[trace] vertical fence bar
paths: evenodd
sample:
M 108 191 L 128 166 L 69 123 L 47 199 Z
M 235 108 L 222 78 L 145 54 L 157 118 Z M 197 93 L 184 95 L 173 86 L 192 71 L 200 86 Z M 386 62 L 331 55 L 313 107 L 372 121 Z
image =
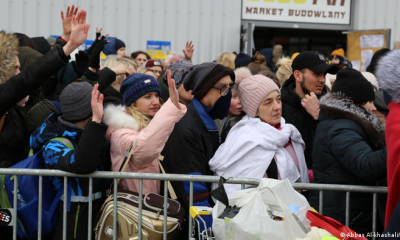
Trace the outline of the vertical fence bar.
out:
M 114 180 L 114 200 L 113 204 L 114 209 L 113 210 L 113 240 L 117 240 L 117 208 L 117 186 L 118 182 L 116 178 Z
M 242 190 L 245 189 L 245 184 L 241 184 L 241 188 Z
M 142 197 L 143 193 L 143 181 L 141 178 L 139 181 L 139 210 L 138 217 L 139 215 L 138 226 L 138 240 L 142 240 L 142 207 L 143 201 Z
M 319 195 L 319 214 L 321 214 L 322 216 L 323 212 L 323 190 L 320 190 Z
M 91 240 L 92 230 L 92 211 L 93 203 L 92 205 L 93 198 L 92 193 L 93 195 L 93 178 L 90 177 L 89 180 L 89 194 L 88 199 L 89 203 L 88 224 L 88 240 Z
M 375 192 L 373 195 L 373 217 L 372 222 L 373 220 L 372 232 L 373 236 L 372 240 L 375 240 L 376 238 L 376 234 L 375 236 L 376 230 L 377 214 L 377 195 Z
M 43 181 L 42 176 L 39 176 L 39 190 L 38 209 L 38 240 L 41 240 L 42 236 L 42 197 Z
M 168 204 L 167 200 L 168 190 L 168 181 L 165 180 L 164 183 L 164 214 L 164 218 L 163 235 L 163 240 L 167 240 L 167 220 Z
M 194 182 L 190 181 L 190 193 L 189 206 L 189 210 L 192 205 L 193 207 L 193 183 Z M 188 239 L 191 239 L 192 235 L 192 228 L 193 220 L 190 214 L 191 213 L 187 213 L 189 217 L 188 216 L 189 224 L 189 235 Z
M 16 240 L 17 240 L 17 207 L 18 209 L 17 202 L 17 198 L 18 192 L 17 188 L 18 180 L 17 175 L 13 175 L 14 179 L 14 184 L 13 201 L 13 207 L 14 205 L 13 212 L 13 239 Z
M 349 225 L 349 219 L 350 215 L 349 217 L 350 203 L 350 192 L 346 192 L 346 208 L 345 219 L 345 223 L 348 228 Z
M 68 193 L 68 181 L 67 177 L 64 177 L 64 185 L 63 202 L 63 240 L 66 240 L 67 238 L 67 211 Z

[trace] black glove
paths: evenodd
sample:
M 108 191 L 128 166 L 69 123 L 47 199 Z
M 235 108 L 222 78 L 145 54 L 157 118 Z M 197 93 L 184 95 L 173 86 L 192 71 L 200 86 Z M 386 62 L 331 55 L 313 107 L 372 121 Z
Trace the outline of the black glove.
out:
M 94 48 L 90 57 L 90 60 L 89 65 L 91 68 L 98 69 L 100 68 L 100 54 L 101 52 L 104 48 L 105 44 L 107 44 L 107 41 L 105 40 L 100 40 L 96 45 Z
M 73 64 L 75 70 L 79 77 L 80 77 L 84 74 L 85 70 L 89 67 L 89 58 L 88 54 L 84 51 L 79 51 L 76 55 L 75 53 L 76 64 Z
M 89 55 L 90 56 L 92 55 L 94 48 L 97 44 L 98 43 L 106 38 L 104 37 L 106 36 L 102 36 L 100 40 L 97 39 L 100 37 L 101 33 L 97 33 L 96 31 L 96 38 L 94 42 L 86 51 Z

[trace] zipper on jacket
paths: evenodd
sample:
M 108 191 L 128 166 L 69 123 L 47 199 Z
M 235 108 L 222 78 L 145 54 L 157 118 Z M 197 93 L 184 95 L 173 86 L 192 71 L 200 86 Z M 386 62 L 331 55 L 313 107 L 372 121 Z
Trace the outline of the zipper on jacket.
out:
M 75 240 L 76 238 L 77 229 L 78 219 L 80 207 L 80 204 L 78 204 L 76 215 L 75 222 L 74 235 Z M 91 217 L 90 215 L 89 217 Z

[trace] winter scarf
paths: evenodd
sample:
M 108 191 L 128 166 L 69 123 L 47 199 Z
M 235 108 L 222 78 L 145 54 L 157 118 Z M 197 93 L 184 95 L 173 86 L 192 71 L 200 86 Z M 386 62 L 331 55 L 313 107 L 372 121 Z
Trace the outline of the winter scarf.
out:
M 309 183 L 308 170 L 305 161 L 304 153 L 305 145 L 299 132 L 293 125 L 285 123 L 285 119 L 281 118 L 281 126 L 280 130 L 268 124 L 263 122 L 258 118 L 252 118 L 246 115 L 230 131 L 224 144 L 221 145 L 209 163 L 210 168 L 217 176 L 236 177 L 262 178 L 266 172 L 271 162 L 275 157 L 279 173 L 282 179 L 288 179 L 291 183 L 296 182 Z M 284 147 L 290 140 L 298 159 L 300 171 L 297 168 L 290 154 L 286 151 Z M 229 184 L 224 186 L 228 193 L 241 189 L 240 185 L 235 185 Z

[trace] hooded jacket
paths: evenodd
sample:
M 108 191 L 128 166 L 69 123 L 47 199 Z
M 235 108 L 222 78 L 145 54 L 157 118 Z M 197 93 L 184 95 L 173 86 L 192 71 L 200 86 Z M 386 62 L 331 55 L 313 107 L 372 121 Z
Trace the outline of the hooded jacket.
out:
M 160 171 L 157 159 L 161 152 L 175 125 L 183 116 L 186 112 L 186 108 L 182 103 L 179 110 L 169 99 L 155 115 L 146 128 L 140 129 L 139 123 L 131 116 L 124 112 L 122 106 L 108 105 L 105 109 L 104 121 L 109 127 L 105 138 L 111 143 L 111 152 L 112 170 L 118 172 L 125 157 L 125 151 L 132 142 L 134 151 L 124 172 L 160 173 Z M 156 180 L 143 180 L 143 194 L 154 193 L 160 193 L 160 181 Z M 119 181 L 119 185 L 123 188 L 135 192 L 139 192 L 139 180 L 129 179 Z
M 305 145 L 305 151 L 304 153 L 308 169 L 312 169 L 313 160 L 312 157 L 312 153 L 315 131 L 319 120 L 315 120 L 304 108 L 301 104 L 301 99 L 295 91 L 296 86 L 295 81 L 293 73 L 288 80 L 284 83 L 281 89 L 282 109 L 282 117 L 289 123 L 293 125 L 297 128 L 301 135 L 304 141 Z M 327 92 L 324 86 L 321 96 L 325 95 Z
M 313 170 L 315 179 L 313 183 L 352 185 L 374 186 L 376 181 L 386 177 L 386 147 L 384 147 L 384 127 L 377 116 L 365 109 L 357 106 L 348 98 L 338 94 L 328 94 L 321 98 L 320 103 L 321 109 L 319 118 L 320 122 L 317 127 L 313 151 L 313 157 L 314 161 Z M 350 228 L 358 233 L 372 232 L 372 195 L 361 193 L 350 193 Z M 343 224 L 345 223 L 345 192 L 328 191 L 324 191 L 323 204 L 323 214 L 337 220 Z M 310 205 L 316 209 L 319 207 L 319 201 L 318 192 L 311 192 L 309 199 Z
M 89 120 L 84 130 L 77 126 L 62 119 L 62 115 L 58 114 L 52 114 L 46 119 L 42 125 L 34 131 L 30 139 L 31 148 L 36 152 L 42 148 L 42 157 L 48 169 L 56 169 L 78 174 L 84 174 L 91 173 L 98 170 L 101 171 L 110 170 L 109 154 L 107 152 L 107 146 L 105 141 L 106 125 L 97 123 Z M 71 208 L 67 215 L 67 239 L 87 239 L 88 225 L 87 227 L 88 217 L 94 217 L 100 208 L 105 198 L 105 192 L 110 185 L 99 179 L 93 179 L 93 193 L 102 197 L 93 200 L 93 216 L 88 216 L 88 202 L 75 202 L 71 200 Z M 72 189 L 71 196 L 89 196 L 89 178 L 73 178 L 71 185 Z M 63 217 L 62 204 L 58 204 L 60 213 L 55 232 L 54 239 L 61 239 L 62 235 Z M 66 137 L 74 146 L 74 150 L 69 149 L 62 143 L 51 139 L 57 137 Z M 53 177 L 52 180 L 53 186 L 56 191 L 63 186 L 63 178 Z
M 276 158 L 276 163 L 282 179 L 288 178 L 291 182 L 297 182 L 308 183 L 308 171 L 304 157 L 304 143 L 300 134 L 294 126 L 290 124 L 285 124 L 285 120 L 281 118 L 281 129 L 277 129 L 268 124 L 263 122 L 258 118 L 253 118 L 246 116 L 233 126 L 224 144 L 219 147 L 213 158 L 209 161 L 210 169 L 218 176 L 234 177 L 263 178 L 272 161 Z M 296 165 L 288 152 L 284 147 L 290 141 L 297 157 L 300 169 L 297 169 Z M 225 187 L 227 194 L 234 191 L 242 189 L 240 185 L 227 184 Z

